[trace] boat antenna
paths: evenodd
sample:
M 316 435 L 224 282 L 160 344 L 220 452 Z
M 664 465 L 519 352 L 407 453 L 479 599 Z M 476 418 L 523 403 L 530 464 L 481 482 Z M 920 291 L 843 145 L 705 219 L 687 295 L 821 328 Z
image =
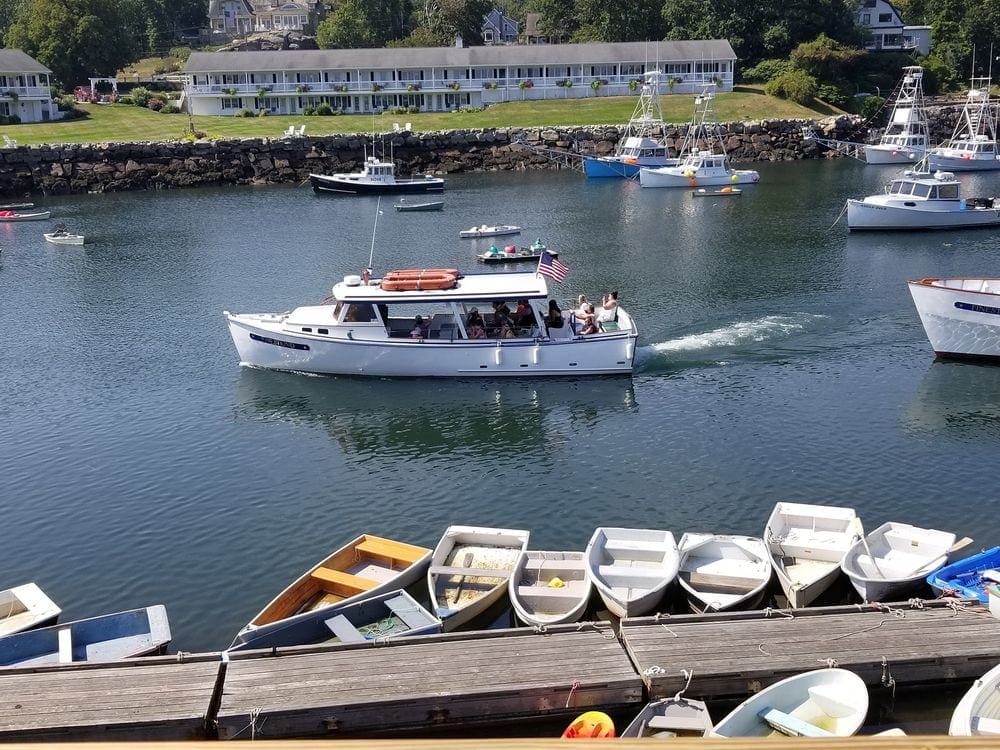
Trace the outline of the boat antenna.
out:
M 370 256 L 366 270 L 369 276 L 372 272 L 373 268 L 373 262 L 378 216 L 382 213 L 380 208 L 381 200 L 381 196 L 378 196 L 375 218 L 373 224 L 373 229 L 370 250 Z

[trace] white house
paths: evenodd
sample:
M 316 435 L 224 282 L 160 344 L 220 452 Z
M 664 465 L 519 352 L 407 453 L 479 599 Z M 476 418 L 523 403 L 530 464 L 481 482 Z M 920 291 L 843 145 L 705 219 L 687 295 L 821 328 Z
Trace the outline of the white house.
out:
M 727 40 L 706 40 L 554 45 L 265 51 L 192 53 L 183 71 L 189 76 L 184 97 L 193 115 L 234 115 L 243 110 L 265 110 L 277 114 L 296 114 L 323 103 L 347 113 L 369 113 L 396 107 L 415 107 L 422 111 L 447 111 L 463 107 L 480 107 L 498 102 L 635 94 L 645 72 L 657 70 L 665 74 L 671 92 L 696 92 L 704 82 L 715 81 L 721 91 L 732 91 L 736 55 Z
M 925 55 L 929 54 L 931 42 L 931 26 L 906 26 L 898 9 L 888 0 L 861 0 L 858 12 L 858 21 L 861 26 L 869 30 L 870 35 L 864 44 L 866 48 L 873 51 L 887 50 L 896 51 L 916 50 Z
M 47 121 L 60 119 L 62 115 L 51 98 L 50 77 L 52 71 L 19 49 L 0 49 L 0 115 L 7 117 L 15 115 L 24 123 Z
M 323 7 L 319 0 L 210 0 L 208 10 L 209 22 L 212 32 L 229 36 L 242 36 L 255 32 L 278 31 L 313 31 L 323 11 Z

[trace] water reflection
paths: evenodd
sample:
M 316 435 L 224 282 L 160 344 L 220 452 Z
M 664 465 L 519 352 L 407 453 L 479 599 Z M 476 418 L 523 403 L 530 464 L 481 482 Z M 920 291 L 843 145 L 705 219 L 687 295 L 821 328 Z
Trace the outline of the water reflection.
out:
M 968 442 L 986 437 L 994 440 L 1000 431 L 1000 367 L 959 362 L 934 361 L 928 368 L 919 385 L 913 399 L 904 412 L 903 422 L 907 429 L 917 433 L 931 432 L 942 433 Z
M 614 413 L 622 414 L 638 410 L 632 380 L 624 378 L 572 380 L 496 381 L 451 380 L 443 381 L 316 377 L 246 368 L 239 375 L 234 408 L 241 417 L 268 422 L 280 422 L 324 428 L 340 446 L 345 457 L 395 456 L 402 458 L 467 452 L 481 456 L 485 448 L 499 445 L 504 452 L 531 452 L 552 441 L 563 442 L 579 430 L 593 430 L 603 416 Z

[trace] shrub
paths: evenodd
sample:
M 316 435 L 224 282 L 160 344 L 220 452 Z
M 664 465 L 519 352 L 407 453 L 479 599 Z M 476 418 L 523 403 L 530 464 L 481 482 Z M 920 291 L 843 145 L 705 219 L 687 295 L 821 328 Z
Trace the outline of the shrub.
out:
M 185 62 L 188 60 L 192 52 L 192 47 L 181 46 L 179 47 L 174 47 L 169 50 L 169 56 Z
M 159 110 L 161 114 L 176 114 L 180 112 L 180 108 L 175 105 L 171 104 L 166 104 Z
M 153 97 L 148 100 L 147 107 L 154 111 L 160 111 L 164 105 L 164 101 L 155 97 Z
M 74 109 L 76 102 L 75 97 L 71 94 L 67 95 L 64 95 L 56 99 L 57 107 L 60 111 L 67 112 Z
M 847 107 L 853 97 L 851 94 L 835 84 L 824 83 L 818 85 L 816 96 L 823 101 L 838 107 L 843 108 Z
M 303 116 L 315 116 L 316 112 L 316 108 L 313 106 L 305 106 L 302 111 Z
M 420 111 L 420 107 L 415 105 L 411 105 L 406 108 L 408 114 L 412 114 L 419 113 Z
M 449 88 L 453 90 L 458 90 L 462 87 L 461 86 L 460 82 L 456 81 L 454 81 L 449 84 L 448 85 Z
M 793 70 L 775 77 L 765 85 L 765 92 L 769 95 L 790 100 L 799 104 L 808 104 L 817 94 L 817 83 L 814 77 L 800 70 Z
M 877 96 L 868 96 L 863 98 L 857 108 L 860 115 L 867 120 L 873 117 L 883 106 L 885 102 L 884 98 Z
M 247 109 L 243 109 L 236 113 L 236 117 L 250 118 L 255 116 L 255 113 L 252 111 Z
M 223 94 L 224 93 L 228 96 L 233 97 L 237 95 L 237 89 L 234 87 L 229 87 L 223 90 Z
M 766 83 L 777 77 L 794 69 L 794 65 L 788 59 L 766 59 L 753 66 L 743 71 L 742 77 L 744 81 Z
M 128 106 L 134 106 L 134 101 L 131 96 L 121 96 L 116 103 Z
M 260 109 L 257 113 L 257 117 L 266 117 L 270 114 L 268 110 L 266 109 Z
M 324 102 L 315 107 L 315 114 L 319 116 L 328 116 L 333 115 L 333 108 L 328 104 Z
M 16 125 L 21 123 L 21 119 L 19 115 L 13 114 L 8 116 L 8 124 L 12 125 Z
M 143 108 L 147 107 L 151 97 L 150 91 L 144 87 L 134 87 L 130 93 L 130 97 L 134 106 L 143 107 Z

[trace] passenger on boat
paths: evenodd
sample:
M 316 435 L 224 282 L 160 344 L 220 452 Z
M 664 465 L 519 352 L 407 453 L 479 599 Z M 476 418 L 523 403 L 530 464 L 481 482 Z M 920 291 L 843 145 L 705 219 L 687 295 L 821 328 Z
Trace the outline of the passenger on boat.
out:
M 549 301 L 548 313 L 545 317 L 546 333 L 550 329 L 560 329 L 564 327 L 564 322 L 561 309 L 559 307 L 555 299 Z
M 477 308 L 472 308 L 468 316 L 466 323 L 466 328 L 469 339 L 481 339 L 486 338 L 486 332 L 485 323 Z
M 509 318 L 511 314 L 511 311 L 504 300 L 493 301 L 492 305 L 494 310 L 494 316 L 502 314 L 502 315 Z
M 517 306 L 513 315 L 514 323 L 520 327 L 531 327 L 534 323 L 534 315 L 529 305 L 527 300 L 523 299 L 517 301 Z
M 427 338 L 429 333 L 429 323 L 425 321 L 421 315 L 416 315 L 414 321 L 415 325 L 413 329 L 410 333 L 410 338 Z
M 582 294 L 580 294 L 577 299 L 577 306 L 574 312 L 578 318 L 582 318 L 587 312 L 587 308 L 588 302 L 586 296 Z
M 617 321 L 618 313 L 617 290 L 604 295 L 601 310 L 598 311 L 598 322 Z
M 577 318 L 582 324 L 583 327 L 581 331 L 581 335 L 590 335 L 599 332 L 599 323 L 595 311 L 594 304 L 587 303 L 586 310 L 582 315 L 579 311 L 576 314 Z

